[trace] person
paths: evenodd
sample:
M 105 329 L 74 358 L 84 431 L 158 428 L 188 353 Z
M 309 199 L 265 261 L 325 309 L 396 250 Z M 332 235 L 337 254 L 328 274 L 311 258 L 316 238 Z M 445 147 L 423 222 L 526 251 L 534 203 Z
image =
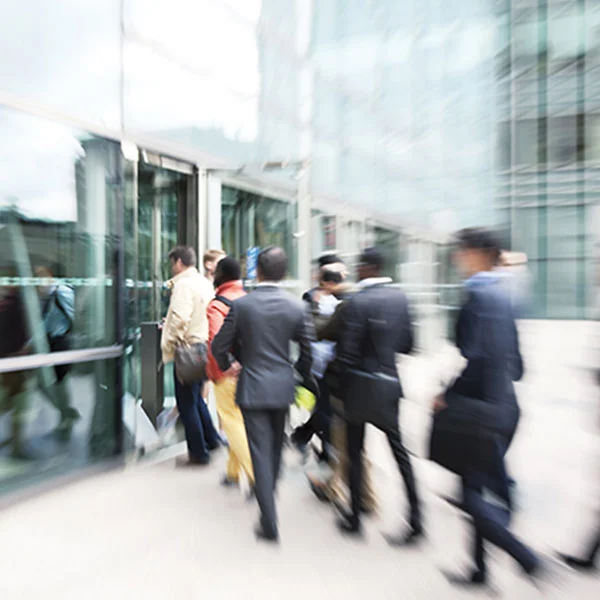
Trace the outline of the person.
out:
M 510 296 L 500 275 L 494 269 L 499 259 L 499 246 L 491 232 L 481 228 L 469 228 L 457 233 L 457 247 L 454 258 L 458 270 L 464 275 L 468 298 L 459 314 L 456 331 L 456 343 L 466 362 L 464 369 L 445 394 L 437 397 L 434 403 L 434 412 L 451 409 L 454 397 L 482 400 L 483 417 L 504 433 L 493 438 L 491 448 L 483 442 L 461 434 L 457 435 L 454 445 L 458 450 L 465 444 L 475 444 L 461 470 L 463 496 L 462 507 L 473 519 L 473 548 L 474 570 L 466 577 L 461 574 L 446 574 L 451 583 L 462 586 L 480 586 L 486 584 L 488 578 L 484 543 L 485 539 L 503 550 L 519 563 L 527 574 L 536 577 L 542 573 L 542 563 L 535 553 L 513 535 L 508 528 L 511 512 L 510 486 L 505 463 L 505 455 L 516 430 L 519 419 L 519 409 L 513 385 L 523 375 L 523 364 Z M 489 456 L 485 463 L 473 457 Z
M 209 249 L 204 253 L 203 258 L 204 276 L 207 278 L 209 282 L 213 283 L 215 274 L 216 266 L 221 259 L 227 255 L 224 251 L 216 249 Z
M 340 362 L 337 356 L 327 366 L 324 377 L 330 396 L 330 403 L 332 414 L 330 425 L 331 445 L 335 459 L 330 461 L 332 468 L 332 473 L 326 478 L 308 474 L 309 484 L 312 492 L 323 502 L 331 502 L 341 513 L 348 504 L 346 490 L 349 485 L 349 477 L 346 428 L 344 417 L 340 376 L 341 368 Z M 328 319 L 319 318 L 315 319 L 316 335 L 318 340 L 326 340 L 337 345 L 341 336 L 343 324 L 343 312 L 349 298 L 347 286 L 342 283 L 330 287 L 325 281 L 328 291 L 340 300 L 332 316 Z M 371 464 L 363 450 L 363 472 L 360 511 L 365 514 L 372 514 L 376 512 L 378 504 L 372 481 L 371 470 Z
M 308 420 L 294 430 L 291 436 L 291 442 L 305 458 L 308 445 L 315 434 L 321 439 L 322 450 L 319 456 L 319 462 L 329 462 L 330 431 L 332 415 L 330 400 L 330 392 L 326 380 L 323 376 L 328 355 L 331 359 L 331 347 L 329 341 L 323 340 L 313 346 L 313 369 L 318 370 L 315 374 L 319 387 L 319 392 L 314 410 Z M 335 253 L 328 253 L 318 258 L 318 286 L 304 293 L 303 300 L 307 303 L 315 321 L 320 318 L 327 320 L 333 313 L 337 304 L 342 299 L 331 293 L 332 289 L 342 283 L 346 276 L 346 269 L 342 260 Z
M 0 290 L 0 359 L 23 355 L 27 353 L 28 330 L 25 309 L 19 289 L 14 286 L 2 286 Z M 13 371 L 0 374 L 0 384 L 4 390 L 5 396 L 3 410 L 12 411 L 11 432 L 9 439 L 1 442 L 0 446 L 10 446 L 12 457 L 26 459 L 32 458 L 25 448 L 24 434 L 25 418 L 25 393 L 28 373 L 24 371 Z M 14 270 L 10 269 L 9 274 L 14 277 Z
M 71 350 L 71 334 L 73 329 L 75 314 L 75 293 L 73 287 L 60 283 L 56 283 L 54 270 L 49 265 L 39 265 L 34 270 L 36 277 L 46 281 L 45 285 L 37 286 L 42 308 L 42 317 L 50 351 L 56 352 Z M 70 364 L 54 366 L 56 384 L 44 392 L 60 413 L 60 422 L 55 433 L 63 442 L 70 439 L 74 425 L 81 417 L 79 411 L 70 405 L 66 376 L 70 370 Z
M 287 411 L 294 401 L 296 384 L 291 354 L 291 342 L 297 342 L 300 351 L 295 367 L 306 388 L 316 394 L 316 383 L 310 374 L 312 361 L 311 344 L 314 340 L 314 332 L 310 317 L 302 304 L 279 286 L 287 271 L 288 260 L 284 250 L 278 247 L 270 247 L 261 251 L 257 259 L 257 271 L 258 285 L 253 292 L 235 301 L 221 329 L 213 340 L 212 351 L 220 369 L 226 373 L 235 362 L 230 355 L 237 345 L 241 369 L 236 394 L 236 401 L 243 414 L 255 476 L 255 492 L 261 515 L 255 534 L 259 540 L 278 542 L 279 536 L 274 494 L 279 474 Z
M 171 290 L 171 296 L 167 316 L 163 326 L 161 342 L 163 364 L 173 363 L 176 347 L 180 344 L 191 344 L 206 343 L 208 339 L 208 322 L 206 312 L 208 304 L 213 296 L 212 286 L 206 278 L 199 274 L 196 265 L 196 252 L 191 246 L 177 246 L 169 254 L 173 278 L 166 283 Z M 200 381 L 188 385 L 180 382 L 175 372 L 175 392 L 177 408 L 184 428 L 188 451 L 188 459 L 178 459 L 178 465 L 207 465 L 210 461 L 209 452 L 220 446 L 220 438 L 214 426 L 207 406 L 200 394 L 204 382 Z
M 402 394 L 396 366 L 396 353 L 409 354 L 413 347 L 413 334 L 407 299 L 402 291 L 389 287 L 391 279 L 381 276 L 386 264 L 383 253 L 378 248 L 368 248 L 362 254 L 358 268 L 359 290 L 348 302 L 344 310 L 342 333 L 338 349 L 338 356 L 343 369 L 343 377 L 347 377 L 350 369 L 380 375 L 397 381 L 400 401 Z M 394 407 L 395 417 L 385 427 L 381 424 L 375 425 L 385 433 L 404 481 L 410 506 L 409 531 L 398 536 L 388 538 L 389 543 L 397 546 L 415 543 L 423 534 L 420 501 L 409 455 L 403 444 L 398 422 L 399 401 Z M 343 533 L 361 534 L 361 495 L 363 472 L 363 450 L 365 434 L 365 423 L 352 421 L 346 424 L 351 504 L 351 512 L 342 516 L 338 524 Z M 371 399 L 366 397 L 363 402 L 368 403 Z
M 214 338 L 221 328 L 233 302 L 245 295 L 241 279 L 241 267 L 233 257 L 225 256 L 217 264 L 214 277 L 215 297 L 209 304 L 207 312 L 209 331 L 209 350 L 207 366 L 207 375 L 214 385 L 218 415 L 229 444 L 229 459 L 226 473 L 222 482 L 224 486 L 238 485 L 242 470 L 246 475 L 250 484 L 254 486 L 254 477 L 251 458 L 242 414 L 235 402 L 235 396 L 238 376 L 237 363 L 226 372 L 220 370 L 210 348 Z

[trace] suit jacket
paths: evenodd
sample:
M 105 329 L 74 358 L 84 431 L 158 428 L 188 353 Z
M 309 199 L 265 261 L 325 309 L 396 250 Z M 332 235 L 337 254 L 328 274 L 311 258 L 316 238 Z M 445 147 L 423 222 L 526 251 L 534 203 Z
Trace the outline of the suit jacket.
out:
M 521 379 L 524 369 L 511 299 L 501 279 L 490 278 L 469 289 L 467 301 L 459 313 L 456 330 L 456 343 L 462 355 L 467 361 L 466 367 L 450 388 L 448 398 L 451 403 L 452 393 L 483 401 L 479 411 L 481 420 L 493 421 L 494 426 L 504 431 L 510 439 L 514 433 L 519 419 L 519 409 L 513 383 Z
M 409 354 L 413 348 L 413 330 L 406 296 L 401 290 L 381 285 L 372 285 L 358 292 L 344 304 L 339 313 L 342 318 L 342 330 L 338 347 L 338 358 L 343 368 L 352 368 L 374 373 L 379 372 L 398 378 L 396 364 L 396 353 Z
M 213 340 L 212 351 L 220 369 L 224 371 L 230 367 L 230 354 L 235 344 L 239 341 L 242 368 L 236 392 L 236 403 L 243 409 L 285 409 L 294 402 L 296 381 L 290 342 L 296 342 L 301 349 L 295 368 L 313 393 L 317 393 L 317 386 L 310 374 L 312 362 L 311 343 L 315 341 L 314 330 L 309 313 L 302 303 L 276 285 L 258 286 L 252 293 L 235 301 L 220 331 Z

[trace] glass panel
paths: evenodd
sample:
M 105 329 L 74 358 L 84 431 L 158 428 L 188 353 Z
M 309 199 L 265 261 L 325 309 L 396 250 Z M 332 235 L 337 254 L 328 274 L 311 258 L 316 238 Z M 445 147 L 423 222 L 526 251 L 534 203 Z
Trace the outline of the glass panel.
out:
M 114 455 L 116 451 L 116 395 L 115 378 L 117 366 L 116 361 L 108 360 L 62 367 L 0 374 L 0 490 L 7 491 L 12 487 L 27 482 L 33 483 L 47 476 L 59 474 Z M 45 385 L 43 371 L 48 371 L 60 377 L 50 385 Z
M 514 210 L 513 233 L 513 239 L 512 250 L 520 252 L 525 252 L 530 259 L 538 258 L 539 254 L 538 242 L 539 234 L 538 219 L 539 221 L 539 212 L 537 208 L 519 208 Z
M 261 248 L 272 245 L 278 245 L 285 249 L 288 255 L 290 264 L 288 277 L 292 278 L 296 277 L 297 272 L 293 234 L 295 230 L 296 216 L 296 204 L 274 199 L 223 185 L 222 192 L 222 220 L 227 223 L 227 235 L 223 237 L 223 248 L 227 253 L 235 256 L 241 261 L 245 274 L 246 252 L 252 247 L 257 246 Z
M 17 0 L 3 0 L 2 5 L 2 18 L 0 22 L 0 56 L 11 58 L 0 62 L 0 89 L 79 117 L 116 129 L 120 127 L 119 85 L 120 79 L 120 0 L 88 0 L 84 2 L 69 0 L 35 0 L 24 2 Z
M 570 319 L 578 317 L 578 279 L 577 274 L 580 267 L 580 261 L 574 260 L 549 260 L 547 264 L 547 316 L 550 318 L 559 318 Z
M 548 209 L 548 258 L 576 258 L 580 256 L 581 250 L 580 245 L 579 226 L 582 207 L 576 206 L 563 206 L 559 207 L 551 206 Z
M 16 288 L 25 308 L 26 328 L 26 343 L 21 352 L 38 352 L 110 345 L 116 343 L 115 310 L 117 303 L 115 280 L 118 248 L 116 210 L 120 178 L 121 153 L 118 145 L 107 140 L 71 130 L 59 125 L 11 111 L 0 109 L 0 261 L 0 290 Z

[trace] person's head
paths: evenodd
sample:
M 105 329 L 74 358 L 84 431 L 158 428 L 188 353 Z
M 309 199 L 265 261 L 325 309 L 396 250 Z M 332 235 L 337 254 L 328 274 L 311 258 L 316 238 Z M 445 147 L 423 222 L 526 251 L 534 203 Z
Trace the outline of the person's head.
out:
M 230 256 L 225 256 L 217 262 L 214 275 L 214 287 L 217 288 L 228 282 L 237 281 L 241 279 L 241 267 L 238 261 L 234 258 Z
M 329 294 L 334 293 L 344 281 L 346 277 L 346 269 L 344 263 L 338 261 L 337 263 L 329 264 L 321 268 L 319 272 L 319 287 Z
M 37 286 L 38 293 L 42 296 L 46 296 L 51 292 L 52 288 L 52 282 L 55 276 L 55 272 L 54 268 L 47 264 L 39 264 L 34 267 L 34 273 L 36 278 L 47 280 L 45 283 Z
M 480 272 L 489 271 L 498 265 L 500 254 L 500 246 L 494 234 L 490 231 L 484 228 L 467 228 L 459 231 L 456 235 L 456 247 L 454 253 L 454 261 L 457 268 L 463 276 L 468 278 Z
M 369 278 L 380 277 L 385 267 L 385 257 L 383 252 L 379 249 L 375 247 L 371 247 L 364 250 L 361 254 L 357 271 L 358 280 L 361 281 Z
M 286 274 L 288 265 L 288 259 L 284 249 L 274 246 L 264 249 L 259 253 L 257 261 L 257 274 L 259 282 L 271 281 L 276 282 L 283 280 Z
M 188 268 L 195 267 L 197 263 L 197 256 L 193 247 L 180 245 L 172 249 L 169 254 L 169 258 L 173 275 L 175 276 L 188 269 Z
M 321 255 L 317 260 L 318 269 L 322 269 L 327 266 L 343 262 L 338 255 L 332 252 Z
M 217 263 L 224 257 L 226 256 L 226 253 L 221 250 L 212 249 L 205 251 L 203 258 L 204 275 L 209 279 L 212 280 L 214 276 Z

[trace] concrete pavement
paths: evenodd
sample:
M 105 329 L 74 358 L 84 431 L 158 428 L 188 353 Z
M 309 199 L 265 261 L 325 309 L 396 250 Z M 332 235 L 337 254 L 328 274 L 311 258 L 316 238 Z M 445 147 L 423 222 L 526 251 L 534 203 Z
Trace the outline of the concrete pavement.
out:
M 251 533 L 257 510 L 236 491 L 222 489 L 217 485 L 225 463 L 224 451 L 207 470 L 177 470 L 172 461 L 109 473 L 59 489 L 0 511 L 0 599 L 182 599 L 194 598 L 305 599 L 477 598 L 450 588 L 438 569 L 468 565 L 468 525 L 458 513 L 439 499 L 438 494 L 455 491 L 456 480 L 421 457 L 415 461 L 426 509 L 428 539 L 422 548 L 402 551 L 389 548 L 380 533 L 397 529 L 406 500 L 383 437 L 372 430 L 368 435 L 368 448 L 375 465 L 375 479 L 382 506 L 380 517 L 368 521 L 365 542 L 348 540 L 337 534 L 331 509 L 315 501 L 305 483 L 305 475 L 295 453 L 288 452 L 279 497 L 282 543 L 277 549 L 257 543 Z M 574 552 L 597 518 L 597 391 L 590 373 L 581 367 L 581 360 L 569 361 L 564 359 L 546 347 L 537 352 L 535 338 L 523 340 L 532 368 L 519 390 L 524 414 L 521 429 L 509 458 L 512 471 L 519 482 L 519 511 L 513 529 L 540 550 L 558 548 Z M 427 409 L 433 384 L 433 358 L 417 357 L 402 361 L 407 397 L 402 406 L 402 420 L 408 447 L 419 456 L 424 456 L 429 420 Z M 492 550 L 491 572 L 504 597 L 513 600 L 543 597 L 521 577 L 509 558 Z M 550 590 L 543 598 L 590 599 L 600 598 L 600 578 L 568 575 L 562 587 Z

